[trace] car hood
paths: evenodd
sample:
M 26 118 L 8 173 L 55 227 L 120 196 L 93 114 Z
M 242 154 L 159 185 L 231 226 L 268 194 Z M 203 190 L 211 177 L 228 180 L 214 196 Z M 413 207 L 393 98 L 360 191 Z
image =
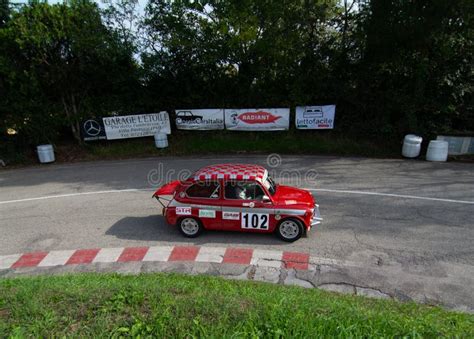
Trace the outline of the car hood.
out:
M 314 199 L 312 195 L 309 191 L 289 186 L 282 185 L 278 185 L 275 193 L 272 197 L 276 204 L 283 205 L 305 205 L 311 207 L 314 205 Z

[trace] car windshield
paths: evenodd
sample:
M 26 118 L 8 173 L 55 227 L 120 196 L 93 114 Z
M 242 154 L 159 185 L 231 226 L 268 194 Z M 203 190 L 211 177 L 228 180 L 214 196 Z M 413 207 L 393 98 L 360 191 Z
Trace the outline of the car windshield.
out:
M 276 193 L 276 185 L 272 178 L 268 176 L 264 183 L 264 185 L 265 187 L 272 196 Z

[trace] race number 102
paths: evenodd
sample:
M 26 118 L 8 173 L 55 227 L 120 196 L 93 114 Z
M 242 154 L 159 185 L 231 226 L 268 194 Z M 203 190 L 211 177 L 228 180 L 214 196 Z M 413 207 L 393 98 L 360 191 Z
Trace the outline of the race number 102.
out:
M 242 213 L 241 226 L 241 228 L 246 229 L 254 229 L 267 230 L 269 227 L 269 215 L 267 214 L 253 213 Z

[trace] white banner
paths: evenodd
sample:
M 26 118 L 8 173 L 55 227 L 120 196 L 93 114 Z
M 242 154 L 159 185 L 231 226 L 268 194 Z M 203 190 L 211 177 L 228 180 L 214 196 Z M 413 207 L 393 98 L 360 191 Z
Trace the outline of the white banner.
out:
M 103 119 L 107 140 L 152 136 L 160 131 L 163 133 L 170 134 L 171 132 L 169 116 L 167 112 L 161 112 L 157 113 L 124 116 L 108 117 L 103 118 Z
M 176 117 L 175 121 L 178 129 L 189 130 L 209 130 L 224 129 L 224 109 L 184 109 L 182 110 L 176 110 Z
M 336 106 L 334 105 L 327 105 L 325 106 L 296 106 L 296 115 L 295 124 L 297 129 L 334 129 L 335 112 Z
M 260 109 L 225 109 L 225 125 L 228 130 L 256 131 L 289 130 L 289 108 L 262 108 Z

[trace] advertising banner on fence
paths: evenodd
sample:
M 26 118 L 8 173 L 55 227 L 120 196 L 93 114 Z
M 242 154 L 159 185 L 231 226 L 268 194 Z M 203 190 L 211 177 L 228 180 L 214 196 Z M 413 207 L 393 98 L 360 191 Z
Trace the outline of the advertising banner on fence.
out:
M 105 140 L 106 138 L 105 130 L 102 119 L 100 118 L 90 118 L 90 119 L 83 121 L 82 124 L 81 133 L 84 141 L 88 141 Z
M 230 130 L 253 131 L 289 130 L 289 108 L 260 108 L 258 109 L 225 109 L 225 127 Z
M 184 109 L 182 110 L 176 110 L 176 117 L 175 121 L 178 129 L 191 130 L 209 130 L 224 129 L 224 109 Z
M 169 135 L 171 132 L 169 116 L 167 112 L 161 112 L 157 113 L 143 114 L 138 115 L 120 116 L 102 118 L 106 135 L 108 140 L 152 136 L 160 131 Z
M 334 129 L 335 111 L 336 105 L 327 105 L 323 106 L 296 106 L 296 116 L 295 123 L 297 129 Z

